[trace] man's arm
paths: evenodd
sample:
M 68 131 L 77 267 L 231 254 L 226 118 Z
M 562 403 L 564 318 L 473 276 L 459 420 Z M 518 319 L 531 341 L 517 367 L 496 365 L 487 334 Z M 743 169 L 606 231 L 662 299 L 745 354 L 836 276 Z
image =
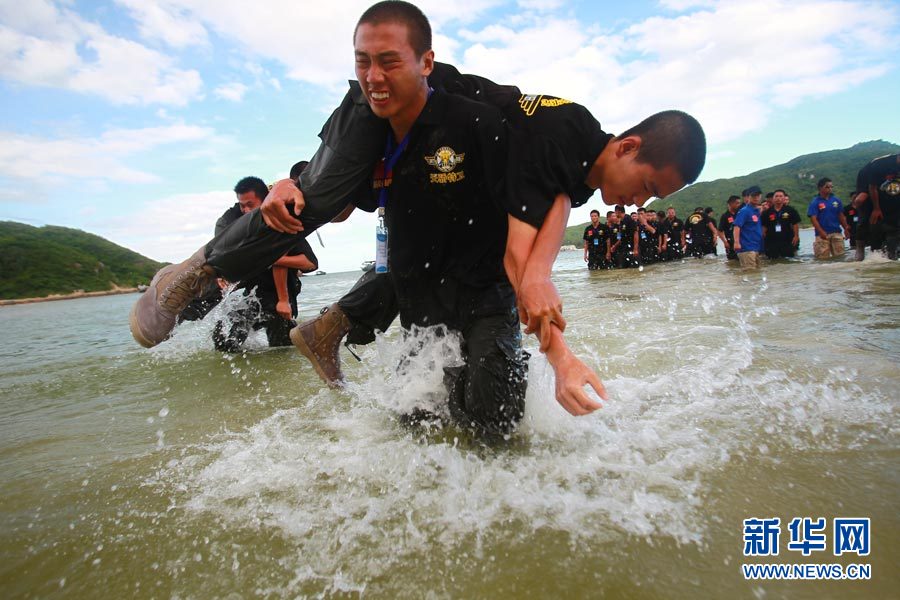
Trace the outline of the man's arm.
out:
M 818 217 L 814 215 L 809 217 L 812 224 L 817 234 L 817 236 L 823 239 L 827 239 L 827 234 L 824 230 L 819 223 Z
M 526 333 L 535 333 L 540 322 L 555 322 L 563 332 L 566 324 L 562 314 L 562 305 L 558 292 L 550 279 L 552 266 L 558 254 L 565 230 L 565 226 L 570 209 L 570 200 L 566 194 L 558 194 L 539 229 L 510 215 L 504 266 L 508 276 L 516 292 L 520 318 L 526 326 Z M 548 341 L 549 329 L 541 339 L 541 347 L 544 352 Z
M 293 316 L 288 296 L 288 288 L 287 284 L 288 268 L 280 266 L 272 266 L 271 273 L 274 281 L 277 297 L 276 310 L 277 314 L 286 320 L 291 320 Z
M 846 217 L 842 211 L 839 215 L 839 221 L 843 229 L 845 239 L 850 239 L 850 229 Z
M 290 256 L 286 255 L 276 261 L 273 266 L 296 269 L 305 272 L 313 271 L 317 268 L 317 264 L 313 262 L 303 254 L 298 254 L 300 255 Z
M 733 228 L 733 238 L 734 240 L 733 249 L 736 253 L 741 250 L 740 237 L 741 228 L 739 225 L 735 224 Z
M 870 217 L 870 223 L 874 224 L 883 219 L 883 214 L 881 209 L 878 189 L 875 184 L 870 183 L 868 186 L 868 196 L 872 202 L 872 211 Z

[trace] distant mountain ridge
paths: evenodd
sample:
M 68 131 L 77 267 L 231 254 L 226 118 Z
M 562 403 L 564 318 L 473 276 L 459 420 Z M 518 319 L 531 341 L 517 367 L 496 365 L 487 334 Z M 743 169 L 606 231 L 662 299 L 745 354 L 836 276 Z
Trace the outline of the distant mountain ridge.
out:
M 858 143 L 849 148 L 824 151 L 800 156 L 792 159 L 785 163 L 736 177 L 696 183 L 662 200 L 658 200 L 648 205 L 647 209 L 664 210 L 669 206 L 673 206 L 678 216 L 685 219 L 698 206 L 714 208 L 717 219 L 725 209 L 727 199 L 731 194 L 739 195 L 742 190 L 752 185 L 759 185 L 764 193 L 780 188 L 786 190 L 790 196 L 792 206 L 802 215 L 803 223 L 808 224 L 806 209 L 810 201 L 817 193 L 816 182 L 823 177 L 829 177 L 835 183 L 835 195 L 847 204 L 856 184 L 856 176 L 860 168 L 876 157 L 900 152 L 900 145 L 881 140 Z M 586 223 L 567 228 L 563 244 L 574 244 L 580 247 Z M 601 205 L 599 209 L 603 218 L 608 208 Z
M 75 229 L 55 226 L 38 227 L 10 221 L 1 221 L 0 226 L 0 299 L 32 298 L 58 294 L 69 294 L 80 291 L 89 292 L 109 291 L 118 288 L 131 288 L 148 283 L 157 270 L 164 265 L 111 242 L 99 236 Z

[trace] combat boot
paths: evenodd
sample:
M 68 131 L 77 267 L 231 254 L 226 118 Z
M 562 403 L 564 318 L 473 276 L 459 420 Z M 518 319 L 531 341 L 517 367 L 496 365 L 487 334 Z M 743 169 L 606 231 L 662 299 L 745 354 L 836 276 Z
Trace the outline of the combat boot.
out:
M 340 366 L 339 348 L 341 341 L 351 328 L 350 320 L 336 302 L 330 306 L 322 309 L 321 313 L 315 318 L 300 324 L 291 330 L 290 337 L 293 343 L 298 349 L 311 363 L 320 377 L 331 387 L 339 387 L 343 382 L 343 376 Z
M 216 284 L 216 272 L 206 263 L 205 248 L 201 248 L 187 260 L 181 263 L 167 266 L 157 272 L 147 289 L 135 304 L 130 314 L 130 329 L 135 340 L 141 345 L 147 348 L 153 347 L 168 338 L 180 314 L 192 300 L 201 296 L 208 291 L 211 286 Z

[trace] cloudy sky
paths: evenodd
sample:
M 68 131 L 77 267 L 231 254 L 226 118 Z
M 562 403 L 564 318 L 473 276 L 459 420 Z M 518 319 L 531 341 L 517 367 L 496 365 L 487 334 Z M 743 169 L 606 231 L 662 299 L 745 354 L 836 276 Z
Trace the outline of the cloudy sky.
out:
M 309 157 L 318 145 L 316 134 L 353 76 L 352 28 L 369 1 L 244 0 L 0 0 L 0 220 L 69 226 L 93 232 L 158 260 L 175 261 L 185 258 L 210 237 L 216 219 L 234 200 L 232 186 L 242 176 L 255 175 L 269 182 L 285 176 L 293 162 Z M 525 91 L 562 96 L 588 106 L 609 132 L 617 133 L 658 109 L 678 108 L 694 114 L 705 127 L 710 152 L 701 181 L 739 175 L 804 154 L 878 138 L 900 143 L 898 57 L 900 5 L 897 1 L 811 1 L 797 0 L 610 2 L 591 0 L 423 0 L 417 3 L 433 22 L 436 58 L 502 83 L 515 83 Z M 322 229 L 325 248 L 315 245 L 322 270 L 351 270 L 374 255 L 372 216 L 357 213 L 347 222 Z M 603 206 L 599 194 L 584 208 L 573 212 L 571 223 L 586 221 L 589 208 Z

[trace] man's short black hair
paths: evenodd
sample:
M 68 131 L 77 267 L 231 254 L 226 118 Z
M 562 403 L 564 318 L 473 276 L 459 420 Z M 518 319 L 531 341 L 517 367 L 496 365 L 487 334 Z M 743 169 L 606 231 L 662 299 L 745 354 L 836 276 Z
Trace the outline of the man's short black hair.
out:
M 713 208 L 711 207 L 706 207 L 704 211 L 705 215 L 706 214 L 714 213 L 715 212 Z
M 768 192 L 765 196 L 766 199 L 769 200 L 773 198 L 774 194 L 774 192 Z
M 687 185 L 696 181 L 705 164 L 706 150 L 705 134 L 699 122 L 689 114 L 675 110 L 668 110 L 650 116 L 618 136 L 619 139 L 633 135 L 641 138 L 641 146 L 636 158 L 640 162 L 650 164 L 653 168 L 660 169 L 670 165 L 674 167 Z
M 783 189 L 779 188 L 774 190 L 773 195 L 779 192 L 780 192 L 785 195 L 787 195 L 787 192 Z
M 736 195 L 732 195 L 728 198 L 727 203 L 729 204 L 735 201 L 740 201 L 741 199 L 741 197 Z
M 598 216 L 598 217 L 600 216 L 600 212 L 597 210 L 595 209 L 590 211 L 590 215 L 592 215 L 596 213 Z
M 289 176 L 291 180 L 296 180 L 302 173 L 310 162 L 303 160 L 296 163 L 291 167 Z
M 696 213 L 700 213 L 703 211 L 703 207 L 702 206 L 698 206 L 697 208 L 696 206 L 694 212 Z
M 614 214 L 614 211 L 607 211 L 606 215 L 607 219 L 609 216 Z
M 262 179 L 253 176 L 249 176 L 238 181 L 234 188 L 234 192 L 238 195 L 253 191 L 260 200 L 264 200 L 268 194 L 268 188 Z
M 620 212 L 625 213 L 625 210 L 624 205 L 618 204 L 620 205 L 615 205 L 614 209 L 616 213 Z
M 359 19 L 355 28 L 353 36 L 355 44 L 356 33 L 360 25 L 365 24 L 378 25 L 384 23 L 399 23 L 407 26 L 410 45 L 415 52 L 416 58 L 420 58 L 426 52 L 432 48 L 432 33 L 429 21 L 419 8 L 412 4 L 401 0 L 384 0 L 373 5 L 366 10 Z
M 826 177 L 822 177 L 817 183 L 817 188 L 821 188 L 828 183 L 832 182 L 831 178 Z
M 646 209 L 643 207 L 638 207 L 637 212 L 638 213 L 646 212 Z
M 663 211 L 661 210 L 656 212 L 657 216 L 657 218 L 662 220 L 665 219 L 666 215 L 667 214 Z

